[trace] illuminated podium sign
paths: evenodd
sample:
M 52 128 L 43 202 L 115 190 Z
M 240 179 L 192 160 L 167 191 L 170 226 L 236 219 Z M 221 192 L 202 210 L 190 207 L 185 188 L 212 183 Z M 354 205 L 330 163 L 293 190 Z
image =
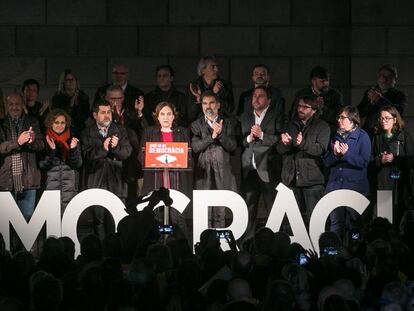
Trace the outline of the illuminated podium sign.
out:
M 184 142 L 146 142 L 145 151 L 145 168 L 148 169 L 165 168 L 180 169 L 184 169 L 188 167 L 188 143 Z

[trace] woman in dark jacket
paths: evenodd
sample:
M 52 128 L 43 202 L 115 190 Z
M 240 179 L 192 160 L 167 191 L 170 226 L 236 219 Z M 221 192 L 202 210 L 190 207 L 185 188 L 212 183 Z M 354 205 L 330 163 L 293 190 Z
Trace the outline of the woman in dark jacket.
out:
M 47 175 L 45 190 L 61 190 L 61 208 L 63 212 L 69 202 L 78 192 L 78 170 L 82 164 L 82 160 L 79 140 L 71 135 L 70 129 L 71 119 L 69 115 L 63 110 L 59 109 L 55 109 L 48 114 L 45 121 L 46 133 L 46 140 L 48 148 L 44 157 L 40 162 L 40 168 L 45 171 Z
M 367 174 L 367 169 L 371 153 L 371 142 L 367 133 L 360 128 L 360 118 L 357 108 L 350 106 L 346 106 L 340 109 L 338 116 L 338 130 L 331 140 L 328 151 L 324 159 L 324 163 L 330 170 L 329 178 L 326 188 L 326 192 L 342 189 L 347 189 L 356 191 L 366 196 L 369 196 L 369 184 Z M 343 238 L 346 229 L 350 229 L 355 226 L 358 216 L 357 212 L 352 209 L 345 207 L 336 208 L 330 215 L 331 225 L 331 230 Z
M 380 111 L 380 115 L 376 132 L 373 141 L 372 153 L 377 175 L 377 190 L 393 190 L 393 204 L 394 208 L 393 215 L 394 224 L 398 226 L 402 216 L 404 208 L 403 207 L 409 195 L 409 184 L 410 186 L 409 173 L 413 165 L 414 147 L 414 143 L 412 137 L 404 128 L 404 123 L 398 110 L 393 106 L 383 106 Z
M 177 114 L 175 106 L 168 102 L 160 102 L 156 107 L 153 115 L 155 120 L 156 126 L 146 127 L 141 142 L 142 149 L 144 149 L 146 142 L 187 142 L 190 146 L 190 138 L 189 131 L 185 128 L 179 126 L 175 126 L 174 122 L 177 118 Z M 188 195 L 190 194 L 190 177 L 188 171 L 176 169 L 169 169 L 168 177 L 166 181 L 169 189 L 173 189 L 178 190 Z M 163 173 L 163 169 L 158 169 L 154 170 L 144 170 L 144 177 L 143 192 L 144 194 L 164 186 Z M 174 209 L 170 209 L 170 214 L 172 223 L 177 225 L 183 232 L 187 236 L 188 231 L 185 222 L 184 217 Z M 144 153 L 141 153 L 141 162 L 144 163 Z M 189 153 L 188 158 L 190 168 L 191 166 L 191 158 Z
M 80 133 L 85 127 L 85 123 L 91 115 L 89 103 L 89 98 L 87 94 L 81 90 L 78 80 L 74 73 L 70 70 L 65 70 L 60 74 L 59 81 L 58 90 L 52 98 L 52 109 L 60 108 L 66 111 L 70 115 L 72 120 L 70 128 L 72 133 L 78 137 L 80 137 Z

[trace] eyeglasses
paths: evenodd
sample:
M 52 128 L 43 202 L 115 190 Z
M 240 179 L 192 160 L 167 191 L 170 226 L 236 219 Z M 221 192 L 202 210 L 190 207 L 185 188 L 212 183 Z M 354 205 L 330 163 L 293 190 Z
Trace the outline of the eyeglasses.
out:
M 349 119 L 349 117 L 340 115 L 340 116 L 337 117 L 337 120 L 340 120 Z
M 395 118 L 393 117 L 381 117 L 380 116 L 379 121 L 383 121 L 388 122 L 393 119 Z

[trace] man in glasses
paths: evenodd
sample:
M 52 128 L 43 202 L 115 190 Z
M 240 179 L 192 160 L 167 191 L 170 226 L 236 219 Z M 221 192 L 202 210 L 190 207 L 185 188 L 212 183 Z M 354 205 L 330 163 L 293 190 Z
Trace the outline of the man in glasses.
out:
M 129 110 L 134 111 L 136 106 L 137 100 L 142 107 L 141 110 L 143 109 L 144 101 L 144 94 L 142 90 L 131 85 L 128 81 L 129 71 L 127 66 L 122 64 L 115 64 L 112 69 L 112 83 L 99 87 L 97 91 L 95 96 L 94 103 L 104 100 L 107 88 L 112 85 L 116 85 L 121 87 L 124 93 L 124 105 L 125 109 Z
M 293 190 L 300 209 L 304 218 L 304 222 L 308 225 L 313 210 L 316 204 L 323 195 L 325 188 L 324 166 L 321 157 L 326 151 L 328 146 L 330 135 L 330 129 L 328 123 L 318 117 L 319 104 L 315 96 L 309 95 L 304 95 L 298 98 L 297 112 L 295 117 L 289 123 L 287 131 L 281 134 L 281 138 L 277 147 L 277 151 L 283 155 L 283 163 L 281 176 L 282 182 Z

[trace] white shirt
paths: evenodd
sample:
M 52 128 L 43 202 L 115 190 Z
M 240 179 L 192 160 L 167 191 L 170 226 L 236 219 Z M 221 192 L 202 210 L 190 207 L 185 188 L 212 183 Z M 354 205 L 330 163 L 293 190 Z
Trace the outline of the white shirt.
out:
M 259 125 L 260 126 L 264 118 L 269 107 L 268 105 L 268 107 L 264 109 L 260 115 L 260 117 L 253 109 L 253 113 L 255 118 L 255 125 Z M 254 156 L 254 152 L 253 151 L 252 160 L 252 165 L 254 169 L 257 169 Z M 247 142 L 250 143 L 252 142 L 251 136 L 249 134 L 247 137 Z M 263 130 L 260 139 L 263 140 L 264 132 L 263 134 Z

